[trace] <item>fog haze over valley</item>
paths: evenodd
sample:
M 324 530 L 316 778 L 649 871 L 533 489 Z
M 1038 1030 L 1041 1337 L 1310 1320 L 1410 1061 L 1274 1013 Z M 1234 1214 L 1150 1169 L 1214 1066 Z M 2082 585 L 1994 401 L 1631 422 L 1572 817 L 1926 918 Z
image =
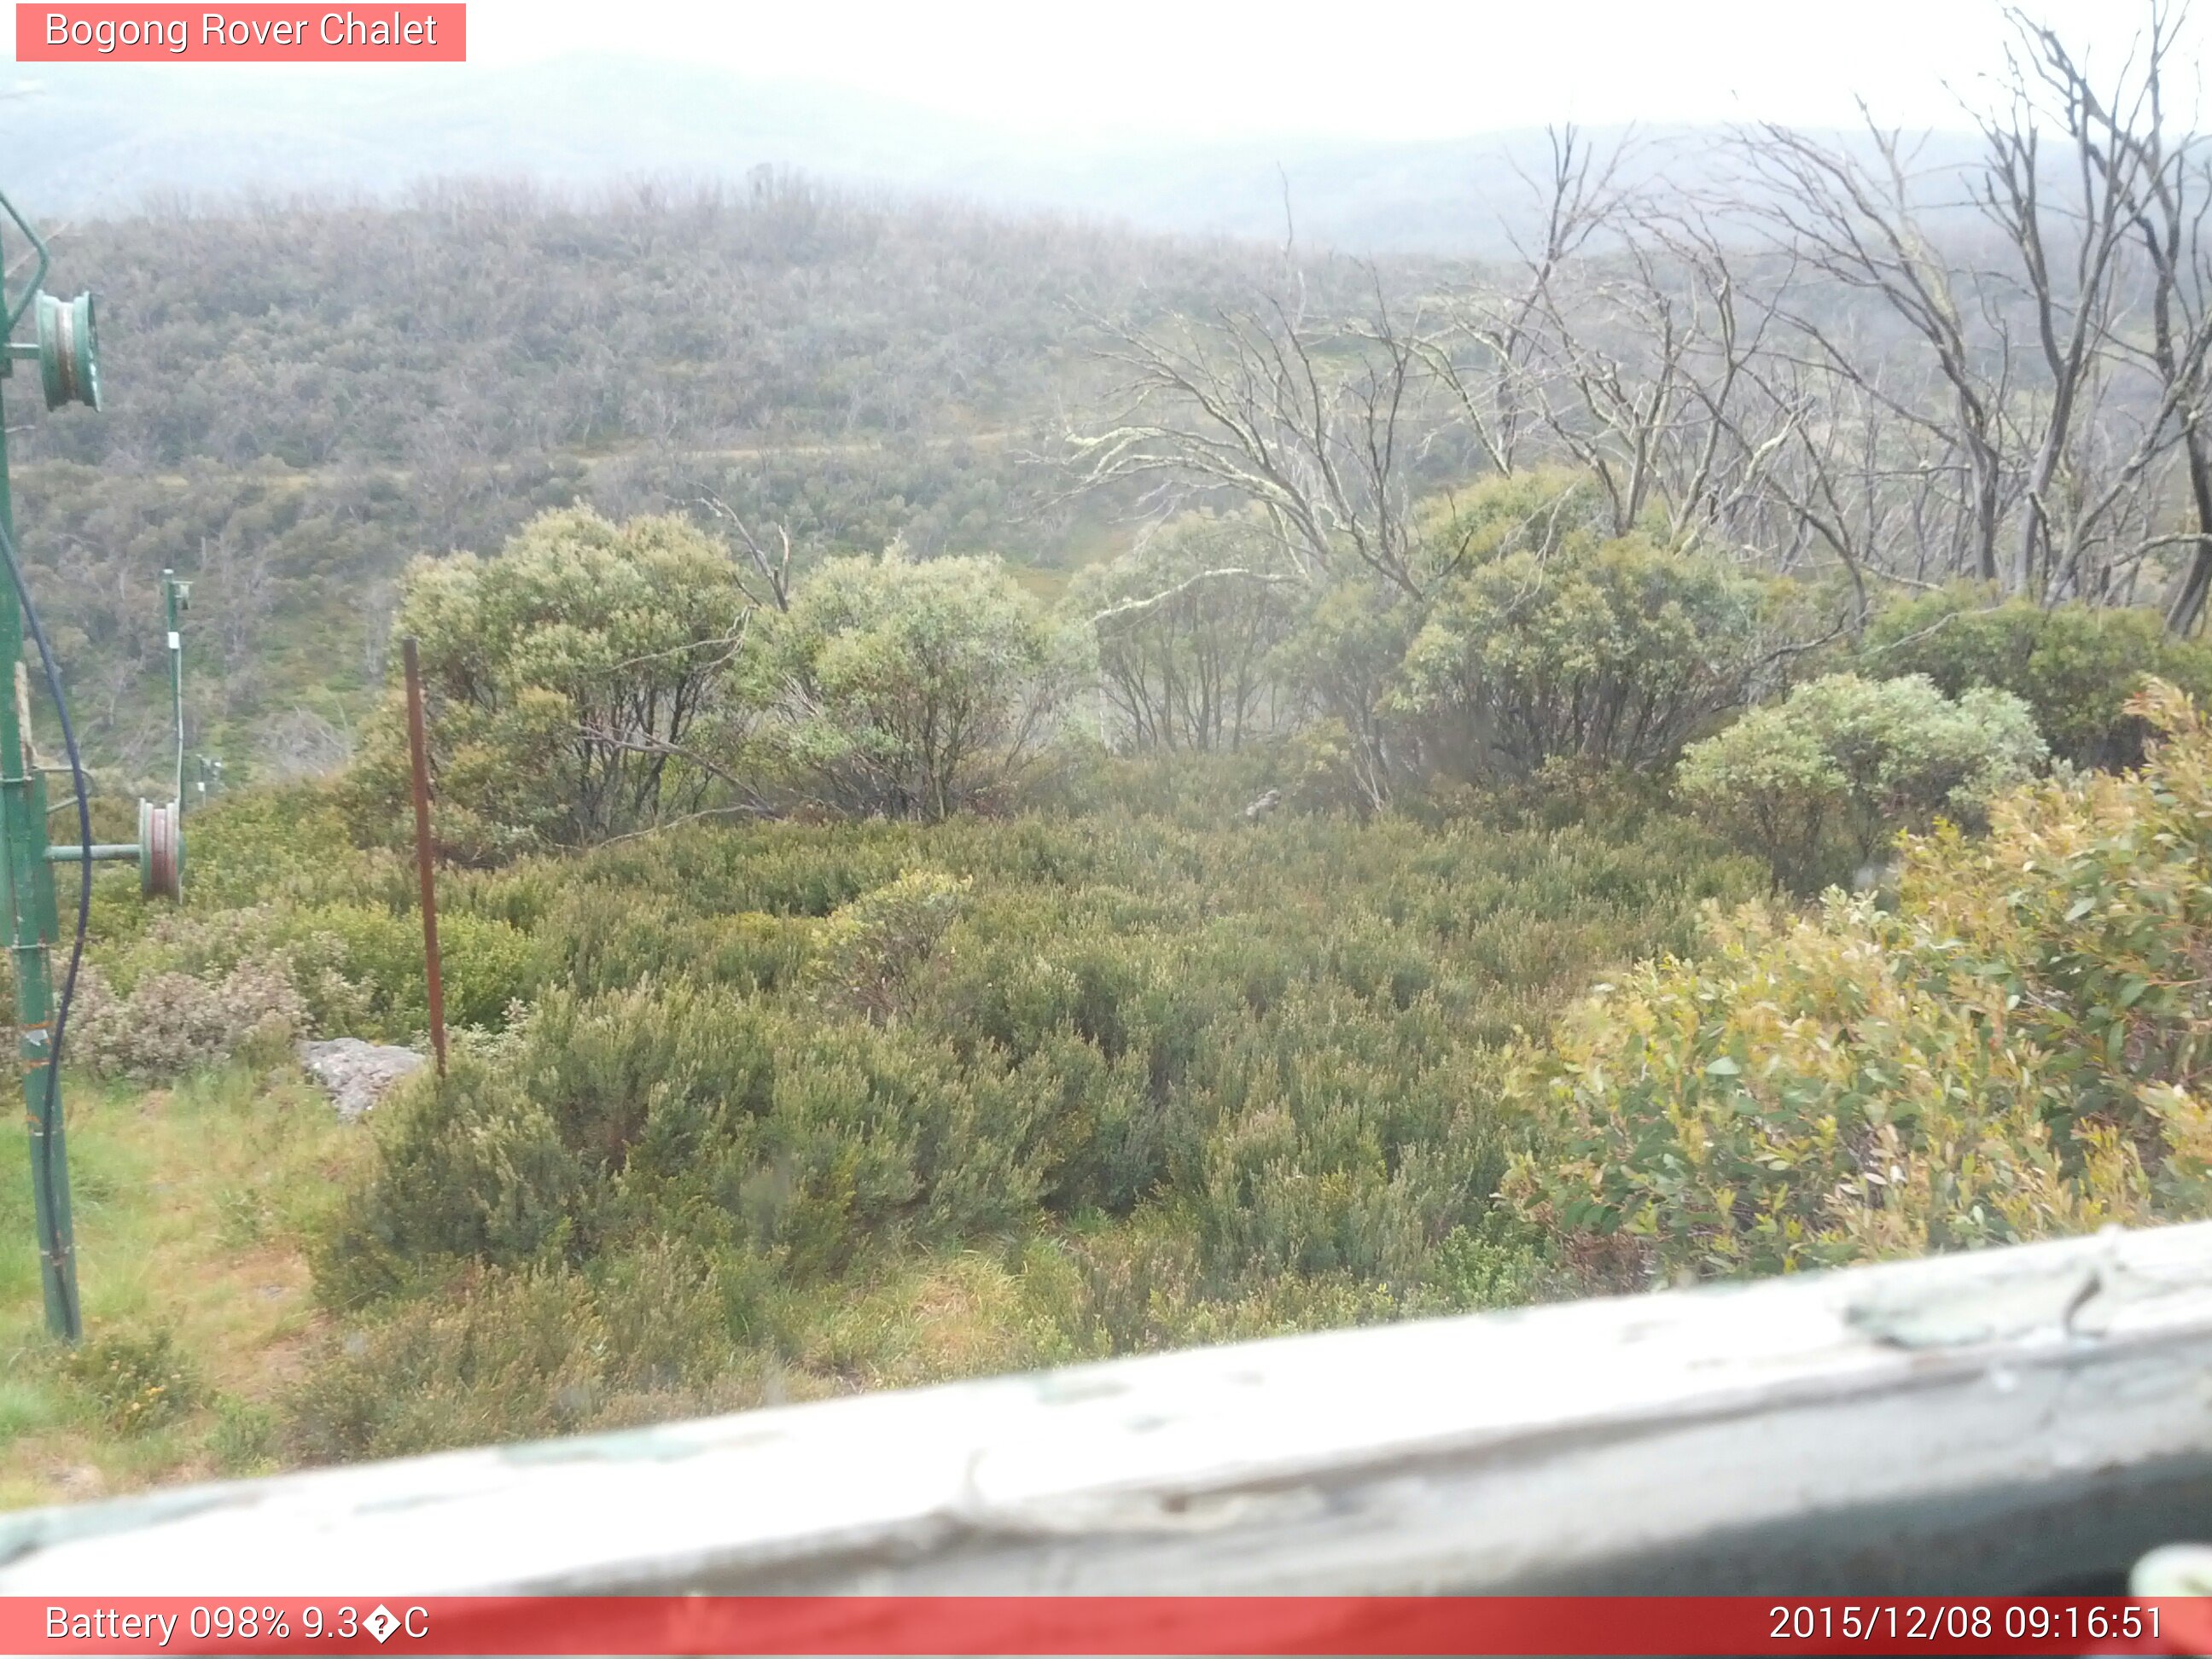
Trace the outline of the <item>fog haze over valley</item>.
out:
M 1528 178 L 1546 167 L 1549 144 L 1541 128 L 1470 129 L 1464 137 L 1386 140 L 1307 132 L 1233 137 L 1037 136 L 827 82 L 753 78 L 720 65 L 578 56 L 499 66 L 275 76 L 246 66 L 19 64 L 0 110 L 0 125 L 29 209 L 59 218 L 129 215 L 151 204 L 217 203 L 242 194 L 399 197 L 413 181 L 463 177 L 529 180 L 557 189 L 591 190 L 613 182 L 738 180 L 764 167 L 843 185 L 944 198 L 1014 212 L 1041 210 L 1120 223 L 1141 232 L 1282 240 L 1289 216 L 1299 240 L 1359 254 L 1451 253 L 1502 258 L 1534 225 L 1538 204 Z M 1709 168 L 1718 128 L 1656 122 L 1638 127 L 1650 165 L 1685 185 Z M 1938 159 L 1964 151 L 1966 137 L 1947 134 L 1932 147 Z M 1627 130 L 1614 123 L 1589 132 L 1603 146 Z

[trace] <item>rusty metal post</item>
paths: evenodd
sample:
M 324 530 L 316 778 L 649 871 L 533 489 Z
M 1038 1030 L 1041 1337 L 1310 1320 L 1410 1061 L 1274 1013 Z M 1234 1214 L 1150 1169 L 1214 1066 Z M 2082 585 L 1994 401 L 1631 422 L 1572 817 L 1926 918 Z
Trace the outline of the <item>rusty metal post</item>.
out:
M 441 1079 L 447 1072 L 447 1049 L 443 1004 L 441 957 L 438 939 L 433 855 L 429 818 L 428 773 L 416 639 L 410 635 L 403 641 L 416 848 L 425 951 L 430 1032 L 438 1072 Z

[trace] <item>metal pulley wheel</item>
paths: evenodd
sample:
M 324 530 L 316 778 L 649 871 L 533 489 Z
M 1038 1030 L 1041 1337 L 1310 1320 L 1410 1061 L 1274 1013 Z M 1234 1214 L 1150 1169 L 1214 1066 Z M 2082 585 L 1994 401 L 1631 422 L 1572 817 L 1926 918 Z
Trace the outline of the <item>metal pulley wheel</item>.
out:
M 157 804 L 141 799 L 139 817 L 139 853 L 142 892 L 145 896 L 180 900 L 183 858 L 179 803 Z
M 65 301 L 41 291 L 37 296 L 35 317 L 43 388 L 47 408 L 57 409 L 71 401 L 100 409 L 100 388 L 93 295 L 87 292 Z

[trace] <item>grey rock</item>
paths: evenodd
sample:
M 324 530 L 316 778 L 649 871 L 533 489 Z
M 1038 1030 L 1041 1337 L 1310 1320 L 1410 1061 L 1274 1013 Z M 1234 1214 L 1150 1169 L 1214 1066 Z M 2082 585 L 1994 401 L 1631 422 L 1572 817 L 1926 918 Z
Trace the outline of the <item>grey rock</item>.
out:
M 401 1079 L 424 1064 L 425 1056 L 410 1048 L 371 1043 L 351 1037 L 301 1043 L 299 1051 L 301 1062 L 308 1075 L 328 1091 L 341 1119 L 352 1122 L 366 1114 Z

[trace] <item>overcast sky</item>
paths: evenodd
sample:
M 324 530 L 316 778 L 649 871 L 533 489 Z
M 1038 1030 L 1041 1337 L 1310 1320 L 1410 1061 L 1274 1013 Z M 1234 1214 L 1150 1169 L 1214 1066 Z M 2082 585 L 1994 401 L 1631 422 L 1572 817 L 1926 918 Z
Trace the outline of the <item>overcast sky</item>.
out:
M 2000 8 L 1990 0 L 1369 0 L 1321 5 L 1304 0 L 1117 0 L 1105 7 L 1049 4 L 1048 0 L 471 0 L 470 56 L 479 64 L 607 50 L 724 64 L 742 74 L 831 82 L 1037 133 L 1074 138 L 1134 134 L 1215 138 L 1304 132 L 1382 139 L 1446 137 L 1557 121 L 1709 121 L 1765 117 L 1815 125 L 1852 122 L 1854 94 L 1865 96 L 1886 120 L 1909 126 L 1958 125 L 1956 97 L 1999 62 Z M 2036 14 L 2116 66 L 2144 15 L 2137 0 L 2042 0 Z

